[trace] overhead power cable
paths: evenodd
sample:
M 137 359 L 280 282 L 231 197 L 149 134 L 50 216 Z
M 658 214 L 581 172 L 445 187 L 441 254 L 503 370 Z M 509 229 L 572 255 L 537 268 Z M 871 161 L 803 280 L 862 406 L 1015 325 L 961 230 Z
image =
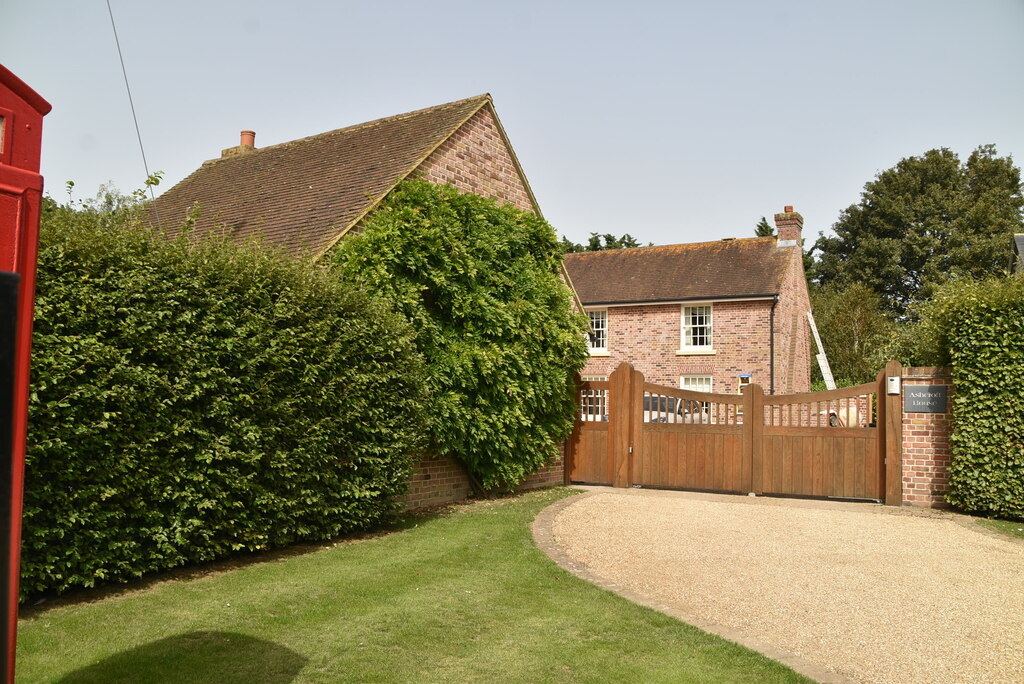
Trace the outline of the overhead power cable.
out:
M 154 210 L 156 221 L 159 228 L 160 222 L 158 211 L 155 205 L 155 195 L 153 189 L 153 185 L 149 182 L 151 175 L 149 171 L 138 121 L 134 105 L 129 82 L 121 49 L 114 19 L 110 3 L 110 0 L 106 0 L 109 15 L 124 79 L 141 154 L 151 199 L 154 200 Z

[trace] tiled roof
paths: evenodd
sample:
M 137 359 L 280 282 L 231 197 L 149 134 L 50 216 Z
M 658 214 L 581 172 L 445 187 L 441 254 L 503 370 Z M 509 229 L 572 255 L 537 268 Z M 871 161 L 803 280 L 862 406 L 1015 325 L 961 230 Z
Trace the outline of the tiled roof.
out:
M 158 198 L 155 203 L 163 227 L 180 226 L 196 201 L 201 213 L 194 229 L 196 235 L 219 233 L 237 240 L 260 239 L 280 246 L 287 253 L 317 257 L 328 249 L 480 108 L 491 105 L 489 94 L 352 126 L 298 140 L 209 161 Z
M 775 236 L 700 243 L 574 253 L 566 254 L 565 265 L 581 301 L 586 305 L 691 300 L 770 295 L 780 293 L 786 269 L 792 258 L 791 247 L 777 248 Z

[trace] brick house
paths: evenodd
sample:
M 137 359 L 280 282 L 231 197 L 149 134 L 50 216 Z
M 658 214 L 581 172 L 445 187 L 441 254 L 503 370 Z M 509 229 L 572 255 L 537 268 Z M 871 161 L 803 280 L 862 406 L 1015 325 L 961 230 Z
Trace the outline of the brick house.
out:
M 190 233 L 196 237 L 220 236 L 239 241 L 257 240 L 276 246 L 288 255 L 319 260 L 348 233 L 360 231 L 360 223 L 402 180 L 417 176 L 542 215 L 540 209 L 488 94 L 483 95 L 393 116 L 263 148 L 255 148 L 255 132 L 243 130 L 239 145 L 225 150 L 157 198 L 150 209 L 149 219 L 173 233 L 199 208 Z M 418 464 L 405 503 L 412 508 L 466 499 L 473 489 L 462 466 L 447 458 L 426 458 Z M 563 482 L 560 462 L 528 478 L 525 487 Z
M 346 234 L 359 228 L 360 221 L 401 181 L 415 175 L 540 214 L 540 209 L 496 113 L 489 94 L 479 96 L 364 123 L 264 148 L 255 148 L 255 132 L 243 130 L 239 146 L 223 150 L 219 158 L 204 162 L 201 167 L 157 198 L 150 213 L 150 221 L 158 220 L 173 232 L 188 217 L 196 202 L 200 212 L 192 230 L 196 236 L 215 234 L 238 240 L 261 240 L 277 246 L 290 255 L 319 259 Z
M 565 266 L 592 323 L 591 358 L 583 372 L 584 379 L 605 379 L 621 362 L 630 361 L 650 382 L 700 391 L 735 394 L 745 382 L 760 384 L 767 393 L 809 392 L 812 351 L 807 316 L 810 306 L 801 250 L 802 216 L 787 205 L 783 213 L 775 215 L 777 236 L 710 242 L 566 254 Z

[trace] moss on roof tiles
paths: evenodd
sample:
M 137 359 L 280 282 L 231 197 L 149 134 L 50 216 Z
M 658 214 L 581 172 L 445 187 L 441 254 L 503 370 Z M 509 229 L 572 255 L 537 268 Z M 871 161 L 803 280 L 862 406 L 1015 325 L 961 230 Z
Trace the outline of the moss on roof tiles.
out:
M 584 305 L 675 301 L 702 298 L 728 298 L 779 294 L 790 256 L 788 248 L 777 248 L 775 237 L 765 237 L 590 252 L 566 254 L 565 266 Z
M 197 170 L 159 197 L 154 203 L 163 223 L 173 234 L 198 201 L 201 212 L 193 230 L 196 236 L 219 234 L 238 240 L 259 239 L 277 245 L 289 254 L 315 256 L 321 255 L 475 113 L 492 102 L 487 94 L 389 117 L 206 162 Z

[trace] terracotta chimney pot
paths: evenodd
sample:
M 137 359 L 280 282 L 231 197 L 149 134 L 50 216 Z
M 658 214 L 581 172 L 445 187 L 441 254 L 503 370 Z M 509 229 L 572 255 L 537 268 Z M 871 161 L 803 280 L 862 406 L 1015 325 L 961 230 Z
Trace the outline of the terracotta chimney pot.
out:
M 250 130 L 242 130 L 240 138 L 240 146 L 243 147 L 254 148 L 255 138 L 255 132 Z

